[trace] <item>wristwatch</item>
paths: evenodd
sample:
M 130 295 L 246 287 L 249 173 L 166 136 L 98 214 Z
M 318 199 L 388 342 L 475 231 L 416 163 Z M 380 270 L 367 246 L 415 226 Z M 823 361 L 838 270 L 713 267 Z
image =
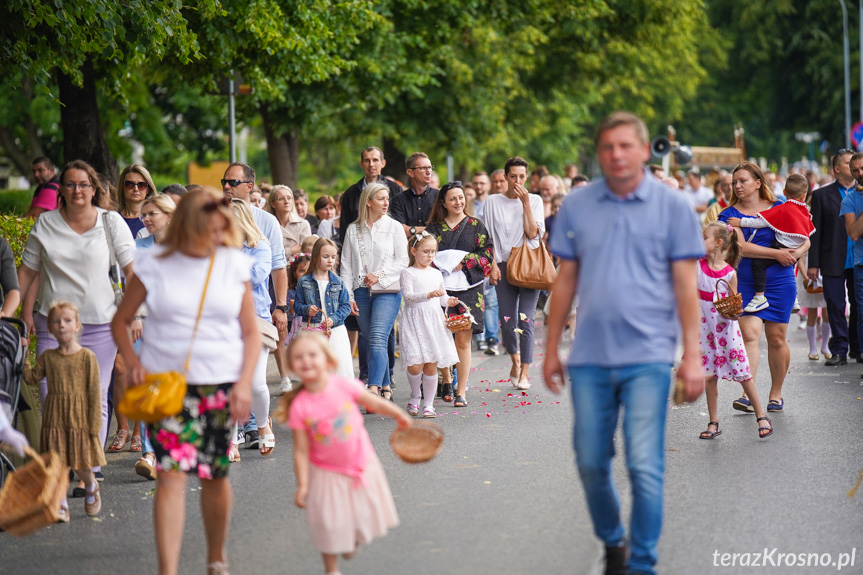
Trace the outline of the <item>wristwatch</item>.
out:
M 416 227 L 414 226 L 413 225 L 410 229 L 410 233 L 411 235 L 415 235 L 417 231 Z
M 287 305 L 279 305 L 275 306 L 275 309 L 279 310 L 286 314 L 289 312 L 289 306 Z

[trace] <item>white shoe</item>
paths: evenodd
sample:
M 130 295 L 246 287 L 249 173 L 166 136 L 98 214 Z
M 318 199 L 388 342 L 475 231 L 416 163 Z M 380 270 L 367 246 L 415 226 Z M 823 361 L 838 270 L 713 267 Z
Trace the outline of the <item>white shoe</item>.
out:
M 751 313 L 757 312 L 769 308 L 769 303 L 765 297 L 756 295 L 752 299 L 747 305 L 744 309 L 744 312 Z
M 292 389 L 292 384 L 290 380 L 289 379 L 285 379 L 281 381 L 279 388 L 279 392 L 280 394 L 290 392 Z
M 525 379 L 526 380 L 519 380 L 518 385 L 517 383 L 516 388 L 519 390 L 527 390 L 531 388 L 531 384 L 530 384 L 529 380 Z
M 795 298 L 795 301 L 793 305 L 792 312 L 793 313 L 797 313 L 801 308 L 798 298 Z
M 435 410 L 433 406 L 425 406 L 423 409 L 423 418 L 436 418 L 437 416 Z

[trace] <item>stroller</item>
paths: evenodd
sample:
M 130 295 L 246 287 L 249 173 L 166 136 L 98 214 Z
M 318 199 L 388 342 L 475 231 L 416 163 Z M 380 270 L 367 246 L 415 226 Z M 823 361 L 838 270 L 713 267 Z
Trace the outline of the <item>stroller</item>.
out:
M 0 409 L 3 409 L 10 423 L 14 426 L 17 418 L 24 365 L 27 355 L 27 348 L 22 343 L 22 338 L 27 338 L 27 329 L 25 324 L 20 320 L 13 318 L 0 318 Z M 4 484 L 7 474 L 15 469 L 7 455 L 0 451 L 0 487 Z

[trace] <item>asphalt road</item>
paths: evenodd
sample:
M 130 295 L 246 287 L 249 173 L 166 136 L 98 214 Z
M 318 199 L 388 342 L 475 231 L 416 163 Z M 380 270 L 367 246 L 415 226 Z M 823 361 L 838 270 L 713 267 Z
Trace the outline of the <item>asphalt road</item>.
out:
M 726 382 L 719 387 L 722 436 L 711 442 L 696 438 L 708 422 L 704 400 L 690 406 L 669 407 L 667 449 L 666 513 L 658 569 L 662 574 L 747 573 L 760 569 L 739 564 L 767 551 L 767 573 L 832 573 L 854 553 L 854 565 L 843 566 L 841 573 L 863 573 L 863 493 L 851 493 L 862 473 L 863 364 L 830 369 L 806 358 L 805 332 L 789 329 L 793 359 L 784 390 L 786 412 L 772 416 L 776 432 L 767 440 L 758 440 L 754 416 L 732 411 L 730 402 L 740 394 L 738 385 Z M 524 397 L 507 382 L 508 358 L 476 355 L 468 408 L 457 409 L 438 403 L 439 422 L 447 432 L 444 451 L 429 464 L 410 466 L 398 460 L 387 444 L 393 421 L 365 415 L 366 426 L 384 466 L 397 503 L 401 525 L 341 565 L 344 575 L 539 574 L 601 574 L 602 547 L 593 535 L 569 440 L 572 415 L 569 395 L 555 396 L 544 390 L 538 368 L 543 356 L 537 356 L 533 389 Z M 96 521 L 85 517 L 82 500 L 72 500 L 72 523 L 53 526 L 23 540 L 0 534 L 0 574 L 144 574 L 156 572 L 151 515 L 154 484 L 134 475 L 134 454 L 108 454 L 102 513 Z M 235 499 L 228 552 L 233 574 L 322 574 L 321 558 L 310 544 L 303 511 L 293 507 L 294 480 L 289 430 L 278 428 L 276 450 L 269 459 L 244 449 L 242 461 L 231 468 Z M 181 573 L 204 573 L 204 546 L 196 481 L 189 482 Z M 816 553 L 828 566 L 787 566 L 781 554 Z M 620 455 L 613 468 L 627 517 L 630 509 L 629 485 Z M 409 393 L 402 375 L 394 397 L 403 406 Z M 765 401 L 769 384 L 765 368 L 757 377 Z M 544 338 L 540 329 L 537 353 L 541 354 Z M 616 441 L 621 456 L 624 448 L 619 435 Z

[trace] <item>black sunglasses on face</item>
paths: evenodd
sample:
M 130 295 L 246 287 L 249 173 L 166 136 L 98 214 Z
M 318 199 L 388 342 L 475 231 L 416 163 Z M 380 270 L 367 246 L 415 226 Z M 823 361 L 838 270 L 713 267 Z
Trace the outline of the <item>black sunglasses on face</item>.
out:
M 248 181 L 233 179 L 231 180 L 221 179 L 221 184 L 223 188 L 227 185 L 232 188 L 234 188 L 241 184 L 246 183 L 253 183 Z

